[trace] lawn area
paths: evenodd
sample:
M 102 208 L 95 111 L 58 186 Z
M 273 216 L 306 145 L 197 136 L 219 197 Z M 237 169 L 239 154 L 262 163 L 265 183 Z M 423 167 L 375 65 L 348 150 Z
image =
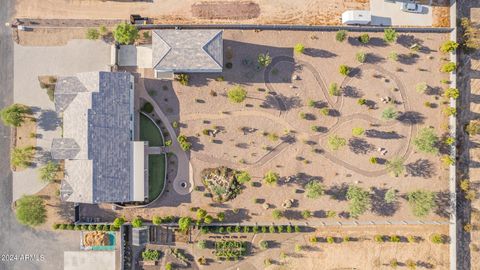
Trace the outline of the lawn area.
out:
M 149 197 L 151 201 L 157 198 L 163 189 L 165 181 L 165 158 L 166 158 L 165 154 L 153 154 L 149 156 Z
M 162 146 L 163 144 L 163 139 L 161 134 L 157 126 L 146 116 L 142 114 L 140 116 L 140 140 L 143 141 L 147 141 L 149 142 L 149 146 L 154 147 Z

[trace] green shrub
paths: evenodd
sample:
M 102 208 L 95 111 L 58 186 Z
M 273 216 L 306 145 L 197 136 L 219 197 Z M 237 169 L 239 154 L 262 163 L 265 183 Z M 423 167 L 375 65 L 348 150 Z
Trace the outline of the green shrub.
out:
M 458 43 L 454 41 L 448 40 L 449 41 L 445 41 L 440 47 L 440 51 L 444 53 L 449 53 L 455 51 L 459 45 Z
M 326 107 L 320 109 L 320 113 L 325 116 L 328 116 L 330 113 L 330 109 Z
M 303 44 L 299 43 L 298 43 L 294 46 L 294 50 L 296 53 L 300 53 L 300 54 L 304 52 L 305 48 L 305 46 Z
M 181 217 L 178 222 L 180 232 L 186 233 L 189 229 L 191 225 L 192 221 L 193 220 L 189 217 Z
M 445 109 L 444 107 L 443 113 L 447 116 L 455 116 L 457 113 L 456 108 L 452 107 L 446 107 Z
M 442 66 L 440 70 L 442 71 L 440 72 L 444 72 L 447 73 L 452 72 L 456 70 L 456 64 L 452 62 L 448 62 L 443 65 Z
M 447 88 L 444 93 L 445 97 L 450 98 L 456 99 L 460 96 L 458 95 L 460 94 L 458 89 L 454 88 Z
M 417 92 L 421 94 L 424 94 L 428 89 L 428 85 L 424 82 L 420 83 L 415 86 Z
M 276 185 L 279 178 L 279 174 L 273 171 L 268 171 L 264 176 L 263 181 L 267 183 L 268 184 L 272 185 Z
M 5 125 L 13 127 L 17 127 L 21 126 L 24 122 L 27 115 L 31 113 L 31 111 L 29 107 L 25 105 L 15 103 L 2 109 L 0 112 L 0 116 L 2 120 Z
M 366 44 L 368 44 L 370 40 L 370 36 L 367 34 L 363 34 L 359 36 L 358 39 L 361 43 Z
M 33 195 L 24 195 L 14 203 L 16 204 L 15 213 L 16 217 L 20 224 L 27 225 L 27 226 L 34 227 L 45 223 L 47 217 L 46 212 L 44 200 L 41 197 Z
M 346 145 L 347 142 L 345 138 L 342 138 L 336 135 L 329 136 L 327 142 L 329 147 L 333 150 L 338 150 Z
M 446 242 L 444 236 L 440 234 L 435 233 L 430 236 L 430 238 L 431 242 L 437 244 L 442 244 Z
M 207 246 L 207 241 L 205 240 L 199 240 L 197 243 L 197 247 L 201 249 L 205 249 Z
M 348 76 L 350 72 L 350 68 L 348 66 L 344 65 L 340 65 L 339 69 L 339 73 L 344 76 Z
M 317 243 L 318 242 L 318 238 L 316 236 L 312 236 L 309 238 L 309 242 L 312 243 Z
M 384 29 L 384 40 L 389 43 L 391 43 L 396 42 L 397 38 L 397 34 L 395 30 L 392 28 L 388 28 Z
M 346 40 L 348 32 L 349 31 L 344 30 L 340 30 L 338 31 L 337 32 L 335 38 L 338 42 L 342 42 Z
M 369 161 L 370 161 L 371 164 L 377 164 L 378 162 L 378 161 L 377 157 L 370 157 Z
M 382 118 L 386 120 L 389 120 L 396 119 L 398 115 L 398 112 L 392 107 L 388 107 L 390 108 L 386 108 L 382 113 Z
M 400 242 L 400 237 L 396 235 L 392 235 L 391 237 L 390 235 L 390 242 L 392 242 L 396 243 Z
M 283 217 L 283 212 L 281 210 L 277 209 L 275 209 L 274 211 L 273 209 L 272 216 L 273 218 L 277 220 Z
M 366 53 L 362 51 L 358 52 L 356 54 L 356 60 L 361 63 L 364 63 L 366 60 Z
M 266 67 L 271 64 L 272 59 L 269 54 L 268 52 L 264 54 L 262 54 L 262 53 L 258 55 L 257 60 L 257 61 L 260 66 L 265 68 Z
M 311 211 L 307 210 L 305 210 L 301 212 L 301 214 L 304 219 L 308 219 L 308 218 L 312 217 L 312 215 Z
M 323 195 L 324 193 L 324 188 L 320 181 L 316 180 L 310 180 L 305 186 L 306 194 L 307 198 L 316 199 Z
M 263 240 L 259 242 L 260 249 L 264 250 L 268 249 L 269 245 L 268 241 Z
M 329 94 L 332 96 L 340 96 L 341 92 L 341 91 L 337 84 L 335 83 L 331 83 L 329 86 Z
M 434 207 L 436 206 L 435 197 L 434 193 L 429 191 L 419 190 L 411 192 L 410 191 L 407 195 L 408 202 L 411 208 L 414 215 L 418 217 L 423 217 L 429 214 Z
M 438 141 L 438 137 L 435 133 L 434 129 L 432 128 L 424 128 L 419 131 L 417 136 L 414 138 L 413 143 L 419 151 L 427 153 L 431 153 L 435 154 L 438 153 L 437 143 Z
M 363 130 L 365 129 L 360 127 L 356 127 L 352 129 L 352 135 L 355 136 L 359 136 L 363 135 L 365 130 Z
M 188 138 L 184 135 L 179 135 L 177 139 L 181 147 L 184 151 L 188 151 L 190 150 L 192 145 L 191 142 L 188 141 Z
M 294 226 L 294 231 L 297 233 L 301 232 L 301 228 L 297 225 Z
M 94 28 L 88 28 L 86 34 L 86 38 L 90 40 L 97 40 L 100 36 L 100 34 L 98 30 Z
M 330 236 L 329 235 L 326 239 L 327 243 L 331 244 L 335 243 L 335 241 L 334 237 Z
M 393 157 L 393 158 L 387 161 L 386 164 L 386 168 L 387 172 L 391 173 L 393 176 L 397 177 L 401 174 L 402 174 L 405 169 L 404 163 L 404 159 L 400 157 Z
M 48 161 L 45 165 L 41 167 L 39 171 L 40 173 L 40 179 L 44 182 L 53 182 L 56 178 L 56 176 L 60 169 L 60 165 L 57 163 L 52 161 Z
M 187 86 L 189 84 L 189 80 L 190 76 L 187 74 L 183 74 L 184 73 L 180 74 L 176 74 L 175 76 L 175 80 L 177 81 L 182 85 Z
M 152 113 L 154 109 L 153 105 L 149 102 L 147 102 L 142 106 L 141 110 L 146 113 Z
M 370 196 L 369 192 L 357 186 L 352 185 L 348 188 L 346 196 L 349 202 L 349 211 L 351 216 L 355 218 L 362 214 L 370 208 L 371 204 Z
M 394 51 L 393 51 L 389 53 L 388 58 L 393 61 L 398 61 L 398 54 Z
M 126 22 L 122 23 L 118 24 L 113 32 L 114 39 L 121 44 L 127 45 L 129 44 L 133 44 L 135 40 L 139 37 L 138 29 L 136 28 L 137 27 Z
M 366 99 L 362 98 L 360 98 L 357 100 L 357 104 L 361 105 L 365 105 L 366 103 Z
M 270 227 L 269 225 L 268 231 L 269 229 L 269 233 L 275 233 L 276 231 L 275 226 L 271 225 Z
M 383 243 L 384 241 L 384 237 L 381 235 L 375 235 L 374 237 L 374 241 L 378 243 Z
M 243 102 L 246 98 L 247 96 L 247 92 L 242 86 L 238 85 L 236 85 L 229 90 L 227 94 L 229 100 L 233 103 L 239 103 Z

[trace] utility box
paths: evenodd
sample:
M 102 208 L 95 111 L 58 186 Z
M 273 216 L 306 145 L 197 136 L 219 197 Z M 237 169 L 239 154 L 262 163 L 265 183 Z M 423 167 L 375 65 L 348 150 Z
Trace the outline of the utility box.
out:
M 343 13 L 342 14 L 342 24 L 351 25 L 367 25 L 371 23 L 371 12 L 368 10 L 350 10 Z

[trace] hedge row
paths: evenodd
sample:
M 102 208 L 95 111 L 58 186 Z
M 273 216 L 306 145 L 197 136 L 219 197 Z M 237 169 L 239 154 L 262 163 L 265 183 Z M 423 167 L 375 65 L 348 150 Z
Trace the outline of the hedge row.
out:
M 66 230 L 87 231 L 115 231 L 119 230 L 119 228 L 114 226 L 115 225 L 102 224 L 92 225 L 94 224 L 86 225 L 65 224 L 59 224 L 55 223 L 53 226 L 54 231 L 55 230 Z
M 302 232 L 302 228 L 298 225 L 292 226 L 288 225 L 284 226 L 283 225 L 273 226 L 275 225 L 267 226 L 240 226 L 202 226 L 199 228 L 202 234 L 211 233 L 221 233 L 219 234 L 226 233 L 291 233 L 296 232 L 294 233 Z

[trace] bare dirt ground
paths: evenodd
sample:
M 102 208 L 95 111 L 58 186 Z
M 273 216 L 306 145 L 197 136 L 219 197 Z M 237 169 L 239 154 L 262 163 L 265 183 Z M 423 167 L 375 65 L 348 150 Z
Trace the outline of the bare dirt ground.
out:
M 157 204 L 145 209 L 118 211 L 130 218 L 137 215 L 149 218 L 153 215 L 194 215 L 189 211 L 192 206 L 206 208 L 211 214 L 226 211 L 228 221 L 272 222 L 271 212 L 274 208 L 281 209 L 284 200 L 293 199 L 295 206 L 285 212 L 286 220 L 301 220 L 300 211 L 305 210 L 313 211 L 316 220 L 342 220 L 338 215 L 327 219 L 324 214 L 330 210 L 339 214 L 347 210 L 347 203 L 344 196 L 347 184 L 357 184 L 372 191 L 373 210 L 361 216 L 359 220 L 415 220 L 405 199 L 399 199 L 399 205 L 389 206 L 382 204 L 385 191 L 390 188 L 398 189 L 400 197 L 413 190 L 424 189 L 439 192 L 438 201 L 440 208 L 424 219 L 431 220 L 445 220 L 447 216 L 445 209 L 448 171 L 441 163 L 438 156 L 419 153 L 409 144 L 420 127 L 433 126 L 439 135 L 446 133 L 446 118 L 440 113 L 444 107 L 440 80 L 449 78 L 437 70 L 446 57 L 436 50 L 447 37 L 443 34 L 430 34 L 402 35 L 397 44 L 389 45 L 382 43 L 379 35 L 372 35 L 372 45 L 361 46 L 353 33 L 345 43 L 339 43 L 334 40 L 335 33 L 282 32 L 272 31 L 225 31 L 224 35 L 226 51 L 231 51 L 232 57 L 225 60 L 234 66 L 224 71 L 221 77 L 209 75 L 191 75 L 190 86 L 183 86 L 176 82 L 150 80 L 145 83 L 147 89 L 172 121 L 179 121 L 181 134 L 188 136 L 193 142 L 191 157 L 195 182 L 199 189 L 186 196 L 177 195 L 168 182 L 167 190 Z M 204 195 L 200 175 L 202 169 L 220 165 L 247 170 L 258 184 L 255 188 L 248 184 L 237 198 L 224 204 L 214 203 Z M 372 156 L 387 160 L 397 156 L 404 156 L 407 170 L 396 179 L 384 171 L 384 165 L 368 162 Z M 312 179 L 319 179 L 325 186 L 328 194 L 318 199 L 307 199 L 303 186 Z M 241 84 L 248 92 L 246 102 L 232 105 L 225 96 L 226 91 L 236 84 Z M 326 139 L 333 133 L 348 139 L 348 145 L 337 151 L 328 150 Z M 405 121 L 381 121 L 381 111 L 390 106 L 401 112 Z M 263 174 L 270 170 L 277 171 L 282 178 L 278 187 L 260 184 Z M 274 60 L 266 71 L 255 67 L 256 55 L 268 51 Z M 331 83 L 336 83 L 344 89 L 342 97 L 331 97 L 325 88 Z M 338 72 L 338 66 L 342 63 L 352 67 L 356 75 L 344 79 Z M 374 109 L 368 109 L 357 104 L 358 97 L 363 97 L 376 104 Z M 305 44 L 305 54 L 293 54 L 291 46 L 298 42 Z M 354 57 L 359 50 L 368 53 L 366 64 L 360 65 Z M 352 137 L 352 127 L 362 127 L 369 132 L 358 138 Z M 430 89 L 426 94 L 419 94 L 415 89 L 417 84 L 426 82 Z M 400 102 L 396 105 L 388 105 L 380 102 L 380 98 L 388 95 Z M 411 58 L 410 42 L 421 43 L 423 48 Z M 203 135 L 203 129 L 220 129 L 215 137 Z M 386 58 L 393 50 L 401 56 L 398 62 Z M 329 106 L 333 113 L 328 116 L 322 115 L 319 108 Z M 264 210 L 261 203 L 255 203 L 254 199 L 270 204 L 270 209 Z M 317 101 L 318 109 L 307 106 L 309 100 Z M 310 114 L 310 120 L 299 118 L 301 111 Z M 380 147 L 388 151 L 383 157 L 376 149 Z M 253 132 L 239 131 L 243 127 L 249 127 Z M 423 106 L 427 101 L 435 105 L 430 108 Z M 317 132 L 310 128 L 314 125 L 321 127 Z M 91 215 L 101 216 L 95 209 Z M 109 211 L 109 205 L 99 207 Z M 300 80 L 291 80 L 295 74 Z M 236 215 L 233 209 L 241 209 Z M 264 136 L 263 133 L 279 136 Z M 287 183 L 289 176 L 294 180 Z
M 84 39 L 86 34 L 87 28 L 53 28 L 51 29 L 36 29 L 33 31 L 26 32 L 24 31 L 16 31 L 18 39 L 17 43 L 24 46 L 62 46 L 67 44 L 69 40 L 76 39 Z
M 225 262 L 217 261 L 212 257 L 211 248 L 199 249 L 195 244 L 191 245 L 190 250 L 196 259 L 201 256 L 208 258 L 209 264 L 205 266 L 200 266 L 200 269 L 264 269 L 323 269 L 327 270 L 340 269 L 393 269 L 390 265 L 391 259 L 396 259 L 399 263 L 399 269 L 407 268 L 405 264 L 409 259 L 417 263 L 417 269 L 449 269 L 449 252 L 447 244 L 434 244 L 429 240 L 432 233 L 448 234 L 448 226 L 439 226 L 428 228 L 424 226 L 362 226 L 360 227 L 322 227 L 315 232 L 304 234 L 249 234 L 235 233 L 230 236 L 239 236 L 235 240 L 247 241 L 251 243 L 249 256 L 239 262 Z M 388 236 L 397 235 L 404 239 L 399 243 L 378 243 L 373 240 L 375 235 L 383 235 Z M 220 240 L 211 235 L 201 235 L 193 241 L 207 240 L 207 248 L 214 241 Z M 404 240 L 408 236 L 414 236 L 421 240 L 417 243 L 408 243 Z M 270 244 L 268 249 L 262 250 L 258 244 L 262 241 L 266 241 Z M 336 243 L 330 244 L 324 240 L 330 236 L 336 238 Z M 268 258 L 274 263 L 266 268 L 264 262 Z M 317 237 L 318 243 L 312 243 L 308 240 L 313 236 Z M 295 245 L 302 245 L 302 252 L 295 251 Z M 351 238 L 350 242 L 340 241 L 347 236 Z
M 61 201 L 59 196 L 60 182 L 56 181 L 49 184 L 36 194 L 34 195 L 40 196 L 45 201 L 47 212 L 47 218 L 46 223 L 43 224 L 38 228 L 43 229 L 51 230 L 53 224 L 58 223 L 73 223 L 72 217 L 74 216 L 74 210 L 73 203 L 65 202 Z
M 139 14 L 155 19 L 159 23 L 256 23 L 263 24 L 284 23 L 322 25 L 327 24 L 339 24 L 341 12 L 350 9 L 369 9 L 369 0 L 304 0 L 292 1 L 288 0 L 222 1 L 208 1 L 190 0 L 180 1 L 172 0 L 134 3 L 128 2 L 102 1 L 91 0 L 87 1 L 79 0 L 69 1 L 65 0 L 57 1 L 53 0 L 37 1 L 18 0 L 16 4 L 16 17 L 23 18 L 66 19 L 128 19 L 130 14 Z

